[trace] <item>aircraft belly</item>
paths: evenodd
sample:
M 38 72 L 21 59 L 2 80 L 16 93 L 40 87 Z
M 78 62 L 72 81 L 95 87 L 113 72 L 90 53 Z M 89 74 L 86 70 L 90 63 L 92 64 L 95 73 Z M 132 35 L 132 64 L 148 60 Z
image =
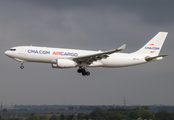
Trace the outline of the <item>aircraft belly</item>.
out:
M 136 65 L 145 63 L 146 62 L 143 58 L 131 57 L 110 57 L 104 60 L 102 60 L 103 66 L 101 67 L 107 67 L 111 68 L 124 67 Z

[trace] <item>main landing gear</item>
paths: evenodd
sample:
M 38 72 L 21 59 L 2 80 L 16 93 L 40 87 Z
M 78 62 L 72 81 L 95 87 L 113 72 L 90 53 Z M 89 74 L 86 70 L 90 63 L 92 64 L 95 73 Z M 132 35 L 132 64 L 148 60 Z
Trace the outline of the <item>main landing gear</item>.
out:
M 23 69 L 24 69 L 23 62 L 21 62 L 21 64 L 20 68 Z
M 90 74 L 90 72 L 85 70 L 87 69 L 85 68 L 80 68 L 76 71 L 79 73 L 82 73 L 83 76 L 87 75 L 88 77 Z

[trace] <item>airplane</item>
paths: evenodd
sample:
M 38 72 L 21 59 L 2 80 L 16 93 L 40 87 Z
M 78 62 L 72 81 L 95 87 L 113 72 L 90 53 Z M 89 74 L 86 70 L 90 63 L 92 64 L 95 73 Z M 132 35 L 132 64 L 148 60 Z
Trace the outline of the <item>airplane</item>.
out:
M 100 51 L 82 50 L 76 49 L 54 48 L 49 47 L 29 46 L 21 46 L 13 47 L 6 51 L 5 50 L 5 55 L 21 63 L 20 69 L 24 69 L 24 63 L 27 62 L 48 63 L 52 65 L 52 68 L 59 68 L 57 69 L 66 68 L 70 68 L 79 67 L 77 71 L 77 72 L 82 74 L 84 76 L 88 76 L 91 74 L 90 73 L 87 69 L 87 67 L 97 67 L 112 68 L 116 68 L 125 67 L 143 64 L 146 63 L 153 61 L 157 61 L 163 59 L 163 57 L 168 56 L 166 55 L 159 55 L 160 51 L 167 36 L 168 32 L 159 32 L 159 33 L 155 35 L 152 39 L 141 48 L 138 50 L 134 52 L 130 53 L 120 53 L 119 51 L 123 50 L 126 46 L 126 44 L 125 44 L 120 47 L 119 48 L 107 51 L 103 51 L 99 50 Z

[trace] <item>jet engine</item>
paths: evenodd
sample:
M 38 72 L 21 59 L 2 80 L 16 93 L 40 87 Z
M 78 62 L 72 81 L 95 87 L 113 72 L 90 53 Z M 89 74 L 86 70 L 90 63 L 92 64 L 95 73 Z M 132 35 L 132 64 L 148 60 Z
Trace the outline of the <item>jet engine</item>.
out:
M 77 66 L 77 63 L 75 61 L 68 59 L 58 59 L 56 60 L 57 64 L 52 64 L 52 67 L 55 68 L 72 68 Z

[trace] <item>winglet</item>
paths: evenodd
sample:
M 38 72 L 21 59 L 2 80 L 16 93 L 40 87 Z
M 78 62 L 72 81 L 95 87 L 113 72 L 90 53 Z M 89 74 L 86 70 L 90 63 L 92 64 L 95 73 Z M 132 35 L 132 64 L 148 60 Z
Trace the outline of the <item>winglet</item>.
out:
M 121 51 L 121 50 L 125 49 L 126 45 L 125 43 L 124 45 L 123 45 L 120 47 L 114 50 L 111 50 L 104 53 L 106 54 L 110 54 Z
M 125 43 L 124 45 L 123 45 L 116 50 L 121 50 L 125 49 L 126 45 Z

